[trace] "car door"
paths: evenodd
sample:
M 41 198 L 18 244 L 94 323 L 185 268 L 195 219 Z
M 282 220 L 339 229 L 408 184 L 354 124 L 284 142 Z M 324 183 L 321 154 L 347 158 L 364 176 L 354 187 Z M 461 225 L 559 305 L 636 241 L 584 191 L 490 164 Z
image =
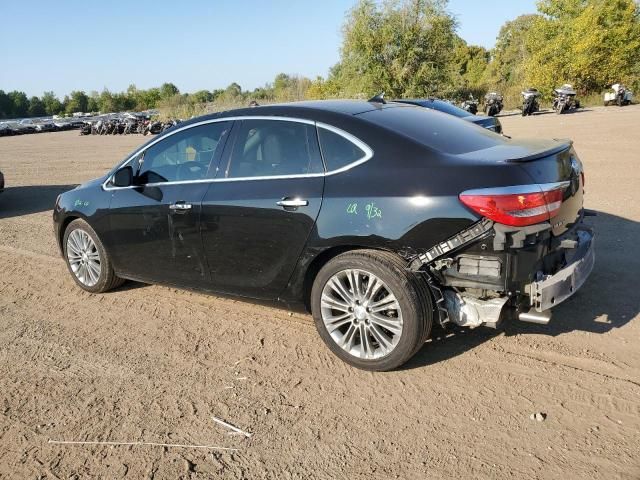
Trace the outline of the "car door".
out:
M 285 286 L 313 228 L 321 206 L 324 183 L 324 170 L 318 144 L 314 122 L 294 121 L 275 117 L 238 120 L 221 163 L 216 181 L 209 186 L 202 203 L 202 234 L 204 250 L 210 271 L 212 289 L 216 291 L 262 299 L 275 299 Z
M 109 245 L 116 270 L 123 275 L 140 279 L 187 286 L 204 286 L 210 277 L 204 256 L 200 234 L 200 222 L 201 202 L 215 173 L 231 122 L 214 122 L 187 128 L 162 138 L 159 142 L 151 145 L 131 162 L 136 172 L 133 187 L 113 188 L 109 216 L 110 232 Z

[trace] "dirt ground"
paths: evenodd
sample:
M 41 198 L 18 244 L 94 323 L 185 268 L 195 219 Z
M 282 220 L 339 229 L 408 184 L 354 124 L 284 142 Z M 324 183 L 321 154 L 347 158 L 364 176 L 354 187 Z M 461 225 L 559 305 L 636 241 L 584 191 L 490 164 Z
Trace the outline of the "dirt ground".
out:
M 572 138 L 586 169 L 586 207 L 596 210 L 597 258 L 594 272 L 579 294 L 557 308 L 548 327 L 511 322 L 502 330 L 434 330 L 433 337 L 403 370 L 387 373 L 367 373 L 350 368 L 333 356 L 318 338 L 310 317 L 272 308 L 168 288 L 130 283 L 110 294 L 90 295 L 76 287 L 58 253 L 52 233 L 51 210 L 56 194 L 106 171 L 145 139 L 141 137 L 81 137 L 71 132 L 0 138 L 0 168 L 6 175 L 7 189 L 0 197 L 0 478 L 204 478 L 297 479 L 320 478 L 371 479 L 473 478 L 550 479 L 640 479 L 640 310 L 638 241 L 640 234 L 639 106 L 590 109 L 567 115 L 543 114 L 528 118 L 502 116 L 505 132 L 514 137 Z M 57 445 L 49 440 L 136 442 L 211 445 L 238 449 L 231 451 L 150 446 Z M 231 434 L 211 420 L 218 416 L 254 434 L 249 438 Z M 544 422 L 529 419 L 537 411 L 547 415 Z

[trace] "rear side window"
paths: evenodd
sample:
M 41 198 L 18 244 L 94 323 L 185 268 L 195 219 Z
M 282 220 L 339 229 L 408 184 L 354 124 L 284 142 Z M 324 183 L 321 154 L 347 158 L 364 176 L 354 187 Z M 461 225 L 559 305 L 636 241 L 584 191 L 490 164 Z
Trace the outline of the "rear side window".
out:
M 320 127 L 318 133 L 321 151 L 324 159 L 327 171 L 331 172 L 363 159 L 366 155 L 365 151 L 343 136 L 324 128 Z
M 454 154 L 461 154 L 507 144 L 507 139 L 484 128 L 448 114 L 420 107 L 398 107 L 377 110 L 361 114 L 360 117 L 382 127 L 406 136 L 426 146 L 443 153 Z
M 311 174 L 324 172 L 319 150 L 315 126 L 299 122 L 279 120 L 242 120 L 226 172 L 226 178 L 245 178 Z

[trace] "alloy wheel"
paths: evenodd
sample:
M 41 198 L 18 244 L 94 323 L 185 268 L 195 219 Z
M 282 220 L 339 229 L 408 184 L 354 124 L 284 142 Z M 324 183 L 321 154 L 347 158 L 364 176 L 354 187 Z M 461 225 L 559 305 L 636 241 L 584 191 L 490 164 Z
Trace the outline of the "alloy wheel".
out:
M 69 235 L 67 241 L 67 258 L 70 266 L 77 279 L 84 285 L 88 287 L 93 287 L 98 283 L 101 271 L 101 261 L 99 252 L 95 243 L 87 232 L 81 229 L 75 229 Z
M 403 330 L 402 312 L 398 300 L 386 283 L 372 273 L 357 269 L 348 269 L 336 273 L 328 280 L 323 289 L 321 299 L 321 314 L 324 325 L 336 345 L 355 357 L 367 360 L 381 358 L 391 353 L 397 345 Z

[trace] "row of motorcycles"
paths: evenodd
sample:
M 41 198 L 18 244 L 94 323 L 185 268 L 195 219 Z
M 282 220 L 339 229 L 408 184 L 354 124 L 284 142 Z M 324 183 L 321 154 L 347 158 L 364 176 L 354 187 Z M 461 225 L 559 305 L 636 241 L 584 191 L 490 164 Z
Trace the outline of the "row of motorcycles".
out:
M 562 114 L 570 110 L 580 108 L 580 103 L 576 98 L 576 92 L 571 85 L 566 84 L 559 88 L 554 89 L 552 109 L 558 114 Z M 523 98 L 522 103 L 522 116 L 528 116 L 538 112 L 540 108 L 538 99 L 541 94 L 536 88 L 529 88 L 521 92 Z
M 503 108 L 503 96 L 496 92 L 488 92 L 484 98 L 484 113 L 488 116 L 496 116 Z M 477 114 L 479 102 L 470 94 L 468 99 L 460 104 L 461 108 L 473 115 Z
M 572 110 L 581 108 L 580 101 L 575 98 L 577 94 L 571 84 L 565 84 L 558 88 L 554 89 L 552 108 L 558 114 L 562 114 Z M 622 84 L 616 83 L 611 86 L 613 92 L 604 93 L 604 105 L 607 106 L 614 104 L 620 106 L 628 105 L 632 103 L 633 97 L 632 92 Z M 522 100 L 522 116 L 529 116 L 540 111 L 539 97 L 542 95 L 536 88 L 529 88 L 521 92 Z M 484 98 L 484 113 L 488 116 L 496 116 L 503 108 L 503 96 L 496 92 L 488 92 Z M 474 98 L 471 94 L 468 99 L 460 104 L 461 108 L 474 115 L 478 113 L 478 100 Z
M 181 120 L 170 120 L 165 122 L 153 121 L 146 119 L 138 119 L 132 118 L 120 119 L 100 120 L 93 122 L 86 122 L 84 126 L 80 129 L 80 135 L 119 135 L 138 134 L 147 135 L 158 134 L 178 124 Z
M 580 109 L 580 102 L 576 98 L 576 92 L 570 84 L 566 84 L 561 87 L 554 90 L 554 95 L 552 107 L 557 114 L 561 114 L 573 109 Z M 619 106 L 623 106 L 631 104 L 634 96 L 630 90 L 620 83 L 616 83 L 611 86 L 612 92 L 608 92 L 604 94 L 604 106 L 615 104 Z M 523 97 L 522 110 L 522 116 L 530 115 L 539 111 L 539 104 L 538 99 L 540 92 L 534 88 L 530 88 L 520 93 Z

